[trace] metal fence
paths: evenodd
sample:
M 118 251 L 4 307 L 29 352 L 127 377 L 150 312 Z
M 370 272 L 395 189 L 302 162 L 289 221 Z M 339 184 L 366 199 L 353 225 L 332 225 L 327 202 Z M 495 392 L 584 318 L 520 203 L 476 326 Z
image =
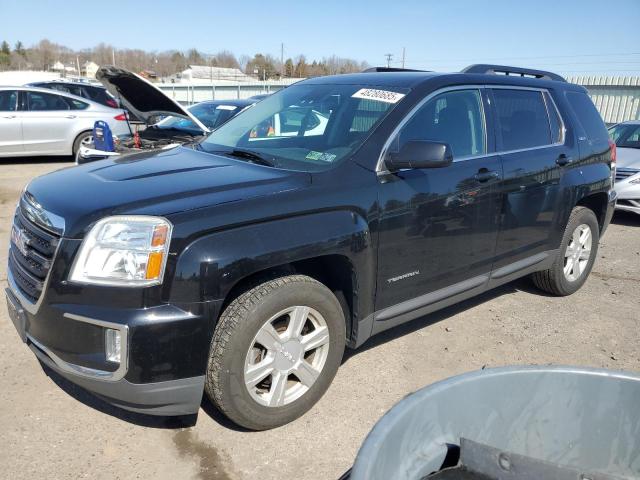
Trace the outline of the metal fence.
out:
M 606 123 L 617 123 L 623 121 L 640 119 L 640 76 L 568 76 L 567 81 L 584 86 L 587 90 Z M 270 80 L 265 82 L 246 83 L 242 82 L 217 82 L 213 84 L 183 84 L 173 83 L 157 84 L 157 86 L 172 98 L 183 104 L 188 105 L 202 101 L 214 99 L 223 100 L 248 98 L 255 95 L 272 93 L 292 83 L 286 80 L 277 81 Z
M 266 82 L 227 84 L 177 84 L 172 83 L 156 84 L 156 86 L 165 92 L 168 96 L 182 104 L 187 105 L 207 100 L 220 100 L 243 99 L 256 95 L 263 94 L 270 94 L 283 88 L 292 83 L 285 81 L 268 81 Z
M 588 90 L 589 94 L 598 110 L 606 123 L 616 123 L 629 120 L 640 120 L 640 76 L 569 76 L 566 81 L 584 86 Z

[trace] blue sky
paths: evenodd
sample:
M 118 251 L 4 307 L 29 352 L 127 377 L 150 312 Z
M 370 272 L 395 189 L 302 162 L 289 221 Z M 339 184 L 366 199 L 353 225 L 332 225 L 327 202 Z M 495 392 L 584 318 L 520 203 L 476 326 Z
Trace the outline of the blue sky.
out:
M 280 56 L 280 44 L 284 42 L 285 58 L 303 54 L 312 59 L 334 54 L 366 61 L 373 65 L 386 64 L 384 54 L 392 53 L 397 63 L 406 47 L 406 66 L 452 72 L 472 63 L 486 62 L 543 68 L 566 73 L 640 73 L 640 0 L 597 1 L 593 0 L 461 0 L 421 1 L 335 0 L 278 2 L 272 1 L 181 1 L 171 0 L 105 1 L 67 0 L 60 2 L 25 0 L 0 0 L 0 40 L 6 39 L 13 45 L 18 39 L 28 46 L 43 38 L 78 49 L 105 42 L 120 48 L 140 48 L 148 50 L 187 49 L 193 47 L 208 53 L 226 49 L 238 55 L 262 52 Z

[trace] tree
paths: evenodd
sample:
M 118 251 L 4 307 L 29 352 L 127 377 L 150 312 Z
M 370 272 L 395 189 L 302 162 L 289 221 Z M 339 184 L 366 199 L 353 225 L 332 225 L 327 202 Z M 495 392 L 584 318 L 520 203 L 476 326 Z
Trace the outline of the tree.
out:
M 193 48 L 187 52 L 187 61 L 188 65 L 206 65 L 207 63 L 203 56 L 197 49 Z
M 285 61 L 284 68 L 284 73 L 285 77 L 294 77 L 295 67 L 291 58 L 289 58 Z
M 240 64 L 235 56 L 231 51 L 224 50 L 215 54 L 212 58 L 212 65 L 214 66 L 228 68 L 240 68 Z
M 306 62 L 306 57 L 305 59 L 304 55 L 300 55 L 297 60 L 297 61 L 294 72 L 295 73 L 295 77 L 299 78 L 303 78 L 307 76 L 307 70 L 308 66 Z
M 8 55 L 6 56 L 10 55 L 11 51 L 10 47 L 7 41 L 2 41 L 1 45 L 0 46 L 0 52 L 3 54 Z
M 247 64 L 245 68 L 245 73 L 249 75 L 255 75 L 260 79 L 266 78 L 267 79 L 275 77 L 279 74 L 279 70 L 277 67 L 275 58 L 270 55 L 259 54 L 255 54 L 253 58 Z
M 14 47 L 14 53 L 23 57 L 26 57 L 26 51 L 21 41 L 17 41 Z

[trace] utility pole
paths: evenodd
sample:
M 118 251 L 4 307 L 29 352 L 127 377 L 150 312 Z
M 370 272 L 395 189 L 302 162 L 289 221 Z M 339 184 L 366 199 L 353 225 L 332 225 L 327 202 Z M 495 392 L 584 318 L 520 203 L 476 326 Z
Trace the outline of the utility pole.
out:
M 112 63 L 115 67 L 115 51 L 116 50 L 112 49 Z
M 385 54 L 385 55 L 387 59 L 387 68 L 391 67 L 390 66 L 391 61 L 393 57 L 393 55 L 394 54 L 390 53 Z
M 281 43 L 281 78 L 285 77 L 284 76 L 284 45 L 285 44 Z
M 402 54 L 402 67 L 404 70 L 405 66 L 405 57 L 406 51 L 405 47 L 403 47 Z

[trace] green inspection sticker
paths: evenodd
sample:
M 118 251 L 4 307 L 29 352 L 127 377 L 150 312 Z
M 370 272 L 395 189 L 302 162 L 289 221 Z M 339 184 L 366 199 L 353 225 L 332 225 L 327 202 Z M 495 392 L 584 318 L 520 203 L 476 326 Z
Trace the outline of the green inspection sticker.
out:
M 327 162 L 331 162 L 336 158 L 335 154 L 326 153 L 314 151 L 310 151 L 305 158 L 311 160 L 317 160 Z

